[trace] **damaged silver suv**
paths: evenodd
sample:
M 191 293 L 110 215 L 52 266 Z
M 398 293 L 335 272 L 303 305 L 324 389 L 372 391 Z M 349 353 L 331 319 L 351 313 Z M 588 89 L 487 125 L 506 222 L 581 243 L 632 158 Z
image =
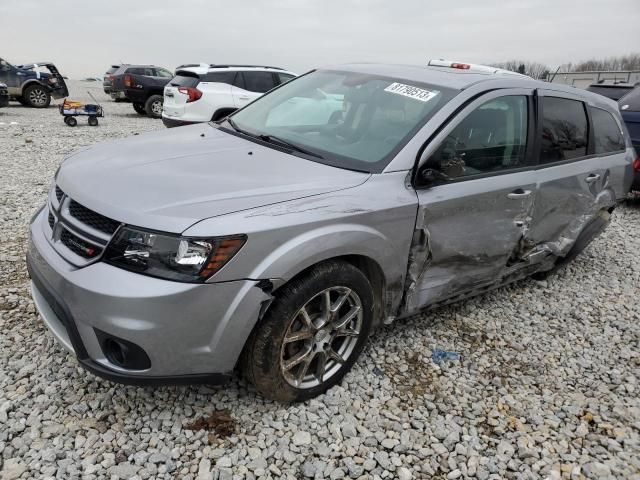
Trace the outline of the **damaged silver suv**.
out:
M 633 151 L 615 103 L 589 92 L 457 63 L 439 62 L 438 66 L 351 65 L 313 71 L 275 89 L 219 123 L 201 124 L 137 136 L 88 148 L 66 158 L 57 173 L 45 206 L 32 219 L 27 260 L 35 303 L 50 332 L 91 372 L 119 383 L 221 383 L 237 368 L 263 395 L 283 401 L 303 400 L 324 392 L 349 372 L 374 328 L 423 309 L 466 298 L 534 274 L 545 275 L 576 256 L 606 225 L 617 200 L 628 191 L 632 176 Z

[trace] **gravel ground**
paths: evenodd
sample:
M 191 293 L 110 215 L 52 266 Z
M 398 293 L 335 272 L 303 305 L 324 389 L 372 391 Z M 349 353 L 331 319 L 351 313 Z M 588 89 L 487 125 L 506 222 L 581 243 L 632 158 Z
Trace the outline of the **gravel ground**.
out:
M 420 478 L 613 478 L 640 479 L 639 321 L 640 247 L 640 201 L 627 201 L 618 208 L 607 231 L 567 269 L 543 282 L 527 280 L 471 301 L 399 322 L 379 331 L 342 385 L 305 404 L 285 406 L 264 400 L 239 379 L 222 388 L 194 387 L 135 388 L 111 384 L 83 370 L 49 335 L 37 315 L 30 297 L 24 258 L 29 217 L 44 199 L 55 170 L 65 155 L 83 145 L 163 128 L 161 122 L 136 115 L 129 104 L 108 103 L 96 84 L 71 83 L 76 95 L 90 88 L 105 102 L 107 116 L 98 127 L 66 127 L 55 109 L 35 110 L 14 105 L 0 111 L 0 472 L 1 478 L 181 478 L 185 479 Z M 437 349 L 458 354 L 438 356 Z

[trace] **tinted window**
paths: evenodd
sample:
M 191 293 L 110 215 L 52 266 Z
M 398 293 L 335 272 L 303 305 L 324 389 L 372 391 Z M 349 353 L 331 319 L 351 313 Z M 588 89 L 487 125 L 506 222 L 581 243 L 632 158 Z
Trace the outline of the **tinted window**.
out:
M 144 67 L 131 67 L 126 70 L 126 73 L 134 74 L 138 75 L 147 76 L 154 76 L 154 71 L 152 68 Z
M 597 108 L 590 108 L 593 125 L 594 135 L 594 153 L 599 154 L 625 150 L 625 144 L 619 127 L 612 115 L 607 111 Z
M 608 86 L 598 85 L 592 85 L 587 88 L 588 91 L 602 95 L 606 97 L 617 101 L 634 87 L 627 85 L 617 85 L 619 86 L 612 85 Z
M 202 77 L 202 81 L 205 82 L 218 83 L 222 83 L 232 85 L 236 76 L 236 72 L 230 71 L 223 72 L 211 72 L 206 74 Z
M 233 81 L 232 85 L 239 88 L 244 89 L 245 89 L 244 73 L 240 72 L 236 72 L 236 75 Z
M 485 103 L 472 112 L 453 129 L 424 167 L 434 169 L 445 175 L 441 179 L 488 173 L 525 166 L 528 120 L 527 96 L 505 96 Z
M 640 87 L 637 87 L 634 89 L 619 100 L 619 106 L 622 111 L 629 111 L 640 112 Z
M 117 66 L 113 66 L 107 70 L 106 74 L 112 74 L 117 71 L 119 67 Z
M 264 93 L 270 90 L 275 87 L 273 76 L 271 72 L 258 72 L 249 71 L 247 72 L 243 72 L 245 84 L 245 89 L 249 91 L 260 93 Z
M 198 85 L 199 81 L 199 77 L 195 74 L 190 75 L 185 72 L 181 72 L 173 78 L 169 83 L 171 86 L 182 87 L 194 87 Z
M 156 68 L 155 70 L 156 76 L 164 78 L 171 78 L 173 77 L 173 73 L 172 73 L 167 70 L 160 68 Z
M 586 155 L 588 137 L 587 132 L 587 119 L 583 103 L 578 101 L 553 97 L 542 97 L 541 102 L 543 113 L 540 164 L 566 160 L 581 157 Z
M 285 83 L 289 81 L 294 78 L 296 78 L 292 75 L 283 73 L 276 73 L 278 79 L 278 83 L 281 84 Z

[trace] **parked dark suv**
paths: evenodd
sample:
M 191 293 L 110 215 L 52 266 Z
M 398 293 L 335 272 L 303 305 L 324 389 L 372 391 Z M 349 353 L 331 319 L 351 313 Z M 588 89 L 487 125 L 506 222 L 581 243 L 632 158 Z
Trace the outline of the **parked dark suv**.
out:
M 130 85 L 125 85 L 125 75 L 135 75 L 141 77 L 155 78 L 159 80 L 163 80 L 166 84 L 173 76 L 173 72 L 163 68 L 152 65 L 122 65 L 109 77 L 111 84 L 111 88 L 110 95 L 112 99 L 116 101 L 126 99 L 125 91 L 125 87 Z M 160 91 L 162 95 L 162 87 Z
M 613 100 L 617 101 L 634 88 L 633 84 L 627 82 L 617 81 L 602 80 L 597 83 L 591 84 L 587 89 L 588 91 L 602 95 Z
M 167 83 L 173 78 L 173 74 L 167 69 L 156 67 L 145 67 L 144 69 L 132 68 L 130 72 L 124 74 L 122 81 L 125 97 L 133 103 L 133 108 L 138 114 L 145 115 L 154 118 L 161 118 L 163 110 L 163 91 Z
M 635 149 L 637 157 L 634 164 L 635 175 L 631 190 L 640 192 L 640 85 L 622 97 L 619 101 L 619 105 L 622 117 L 626 125 L 632 144 Z
M 68 96 L 68 90 L 63 77 L 52 62 L 40 62 L 15 66 L 0 58 L 0 82 L 7 85 L 10 98 L 19 101 L 22 105 L 38 108 L 48 107 L 52 98 L 62 98 Z M 43 69 L 49 72 L 40 71 Z

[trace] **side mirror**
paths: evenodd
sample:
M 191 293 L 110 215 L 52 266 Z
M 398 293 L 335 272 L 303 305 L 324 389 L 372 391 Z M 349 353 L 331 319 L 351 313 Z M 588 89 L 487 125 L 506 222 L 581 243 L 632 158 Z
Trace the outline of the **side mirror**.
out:
M 424 168 L 420 170 L 419 175 L 420 181 L 425 185 L 431 185 L 437 183 L 446 182 L 450 180 L 450 177 L 438 170 L 431 168 Z

